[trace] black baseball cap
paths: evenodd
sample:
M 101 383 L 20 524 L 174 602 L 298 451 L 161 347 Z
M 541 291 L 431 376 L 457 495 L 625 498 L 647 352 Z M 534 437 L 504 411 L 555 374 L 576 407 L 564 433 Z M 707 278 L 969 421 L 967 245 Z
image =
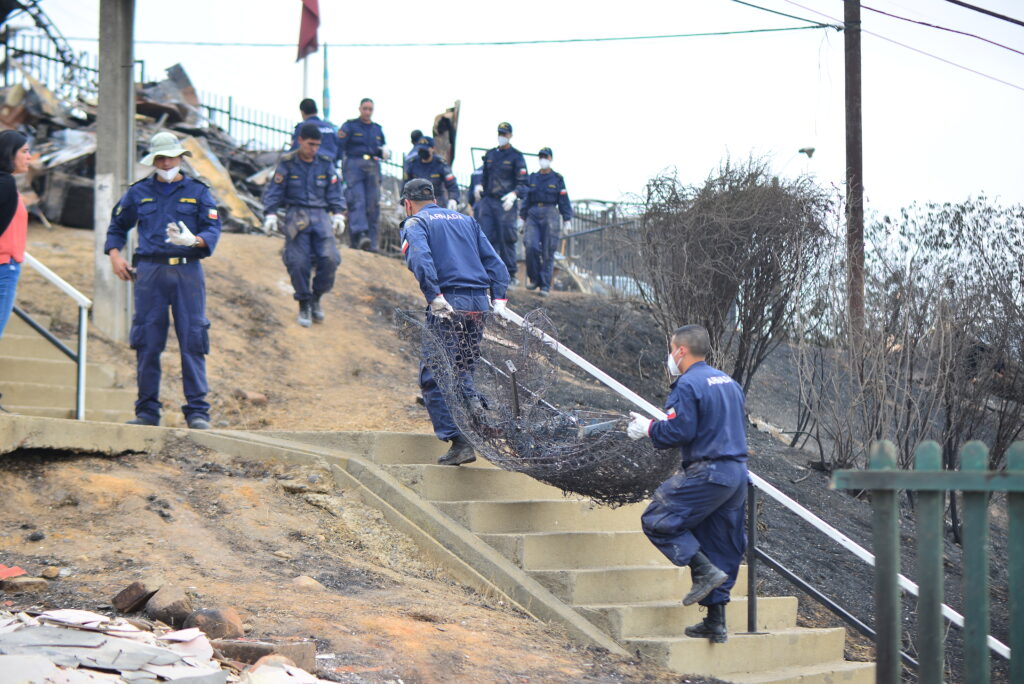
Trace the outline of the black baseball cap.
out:
M 502 122 L 498 124 L 497 131 L 500 133 L 505 133 L 512 134 L 513 130 L 511 124 L 507 122 Z
M 401 199 L 416 202 L 431 201 L 435 199 L 432 182 L 421 178 L 419 179 L 413 179 L 406 183 L 402 191 Z
M 538 157 L 543 157 L 545 156 L 549 158 L 553 157 L 552 151 L 550 147 L 543 147 L 538 153 Z

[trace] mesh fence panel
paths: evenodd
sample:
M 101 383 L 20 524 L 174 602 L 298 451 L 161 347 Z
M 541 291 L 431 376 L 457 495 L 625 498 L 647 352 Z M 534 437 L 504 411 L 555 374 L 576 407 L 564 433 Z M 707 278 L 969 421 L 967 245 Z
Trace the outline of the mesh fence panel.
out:
M 457 313 L 448 320 L 425 316 L 423 312 L 396 311 L 400 337 L 420 345 L 422 362 L 431 370 L 460 431 L 484 458 L 503 469 L 523 473 L 567 492 L 580 495 L 614 506 L 650 499 L 653 490 L 679 467 L 678 450 L 655 450 L 648 439 L 633 441 L 625 435 L 630 404 L 559 355 L 555 347 L 544 343 L 542 332 L 557 340 L 553 324 L 540 309 L 527 313 L 522 328 L 490 313 Z

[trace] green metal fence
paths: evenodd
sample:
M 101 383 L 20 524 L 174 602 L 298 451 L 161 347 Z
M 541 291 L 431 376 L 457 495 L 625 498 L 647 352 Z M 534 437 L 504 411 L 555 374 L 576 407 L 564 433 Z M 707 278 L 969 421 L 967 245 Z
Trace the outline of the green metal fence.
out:
M 916 492 L 917 550 L 919 591 L 917 619 L 917 641 L 920 666 L 918 680 L 929 684 L 942 682 L 944 669 L 943 570 L 944 511 L 946 493 L 962 492 L 964 516 L 963 557 L 964 643 L 964 670 L 971 683 L 986 684 L 990 681 L 988 505 L 991 494 L 1005 491 L 1008 499 L 1010 651 L 1010 682 L 1024 682 L 1024 442 L 1015 442 L 1007 453 L 1007 471 L 988 471 L 988 449 L 982 442 L 968 442 L 961 451 L 961 471 L 942 470 L 942 448 L 935 442 L 924 442 L 916 449 L 914 471 L 896 470 L 897 448 L 889 441 L 880 441 L 872 447 L 868 471 L 837 471 L 833 476 L 833 486 L 840 489 L 870 490 L 873 509 L 873 531 L 876 560 L 875 582 L 876 628 L 878 632 L 876 682 L 897 684 L 901 677 L 901 596 L 897 577 L 900 565 L 899 490 Z

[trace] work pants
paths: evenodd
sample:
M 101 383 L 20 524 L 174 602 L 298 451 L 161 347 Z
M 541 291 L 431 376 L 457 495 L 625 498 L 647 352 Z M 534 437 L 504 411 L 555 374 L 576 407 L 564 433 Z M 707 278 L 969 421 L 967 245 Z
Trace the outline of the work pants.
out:
M 457 312 L 450 318 L 435 317 L 427 310 L 427 333 L 424 337 L 419 379 L 422 395 L 436 435 L 441 441 L 450 441 L 461 433 L 444 396 L 458 394 L 460 402 L 479 395 L 473 383 L 473 373 L 480 354 L 480 343 L 483 334 L 485 315 L 489 308 L 489 299 L 485 290 L 449 290 L 442 293 Z
M 289 208 L 286 221 L 293 221 L 295 213 L 304 212 L 308 220 L 308 224 L 304 229 L 297 232 L 287 230 L 283 259 L 293 286 L 295 300 L 302 302 L 319 297 L 332 289 L 335 281 L 336 272 L 341 260 L 331 225 L 330 218 L 324 209 L 301 209 Z M 314 267 L 316 272 L 312 275 Z
M 554 265 L 554 255 L 560 239 L 561 218 L 556 206 L 534 206 L 528 210 L 525 229 L 525 242 L 527 277 L 543 291 L 550 291 Z
M 642 516 L 642 528 L 652 543 L 676 566 L 687 566 L 698 551 L 702 551 L 715 566 L 727 573 L 728 579 L 699 603 L 706 606 L 727 603 L 746 547 L 745 506 L 749 476 L 745 462 L 728 459 L 694 462 L 660 485 Z
M 363 235 L 369 237 L 371 244 L 370 251 L 378 251 L 378 225 L 380 209 L 380 165 L 378 160 L 352 156 L 345 158 L 343 165 L 343 176 L 346 186 L 345 195 L 348 208 L 350 244 L 356 248 Z
M 484 195 L 474 206 L 474 213 L 485 235 L 508 270 L 510 277 L 515 277 L 517 272 L 516 249 L 517 236 L 516 221 L 517 214 L 515 205 L 508 211 L 504 211 L 501 199 Z
M 137 264 L 137 277 L 134 290 L 135 313 L 130 333 L 130 345 L 137 353 L 138 397 L 134 411 L 139 418 L 158 421 L 160 417 L 159 393 L 161 378 L 160 356 L 165 348 L 169 324 L 169 310 L 173 315 L 175 331 L 180 349 L 183 387 L 186 403 L 181 407 L 186 418 L 198 417 L 208 421 L 210 405 L 205 399 L 208 389 L 205 368 L 205 355 L 209 353 L 209 322 L 205 314 L 205 285 L 202 267 L 197 259 L 184 264 L 172 265 L 142 261 Z

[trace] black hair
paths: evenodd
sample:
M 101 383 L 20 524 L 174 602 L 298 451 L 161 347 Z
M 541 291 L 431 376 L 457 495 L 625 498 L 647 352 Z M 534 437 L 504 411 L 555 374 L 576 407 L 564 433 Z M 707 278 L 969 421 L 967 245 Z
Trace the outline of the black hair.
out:
M 418 144 L 420 139 L 424 137 L 422 131 L 418 129 L 416 129 L 411 132 L 411 144 Z
M 685 346 L 691 354 L 697 357 L 706 357 L 710 352 L 711 345 L 708 331 L 702 326 L 694 324 L 681 326 L 673 332 L 672 339 L 675 344 Z
M 300 127 L 298 135 L 300 139 L 309 139 L 322 140 L 322 134 L 317 124 L 313 123 L 305 123 Z
M 16 154 L 28 141 L 27 137 L 22 133 L 12 130 L 5 130 L 0 133 L 0 172 L 13 173 L 14 169 L 14 158 Z
M 305 115 L 313 115 L 317 114 L 318 110 L 317 106 L 314 100 L 308 98 L 304 98 L 300 103 L 299 107 L 301 112 Z
M 370 98 L 364 98 L 360 100 L 360 108 L 364 103 L 369 103 L 374 104 L 374 101 Z

